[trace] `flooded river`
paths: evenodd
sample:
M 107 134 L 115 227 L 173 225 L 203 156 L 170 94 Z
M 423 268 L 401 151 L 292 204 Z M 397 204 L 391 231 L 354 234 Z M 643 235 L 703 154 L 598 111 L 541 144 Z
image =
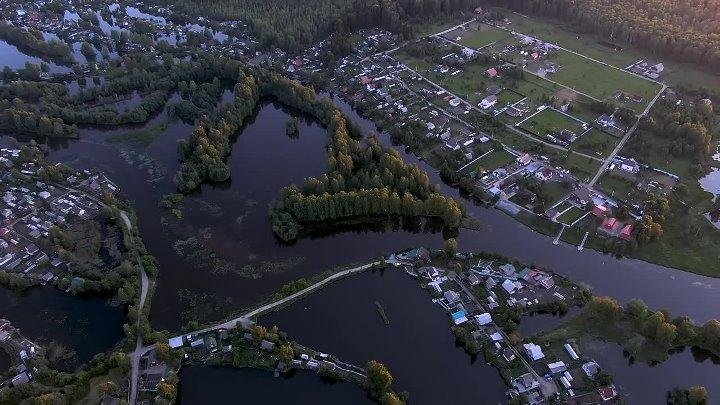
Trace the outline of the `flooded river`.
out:
M 440 249 L 443 235 L 410 226 L 379 224 L 373 229 L 328 229 L 290 245 L 280 243 L 271 231 L 266 208 L 284 185 L 301 183 L 305 177 L 321 175 L 325 169 L 327 134 L 318 122 L 296 111 L 265 101 L 235 139 L 229 163 L 232 179 L 224 184 L 208 185 L 183 200 L 181 220 L 157 205 L 163 195 L 176 191 L 172 178 L 178 167 L 176 141 L 189 137 L 193 126 L 170 121 L 164 111 L 143 127 L 110 131 L 83 129 L 79 140 L 50 142 L 50 160 L 102 170 L 120 185 L 124 197 L 134 201 L 144 242 L 159 262 L 160 276 L 152 303 L 151 322 L 155 328 L 175 331 L 192 319 L 218 320 L 273 293 L 286 282 L 352 262 L 366 262 L 392 251 L 421 245 Z M 434 383 L 433 377 L 443 378 L 459 401 L 484 395 L 494 403 L 502 397 L 502 385 L 495 371 L 480 362 L 473 363 L 454 343 L 445 317 L 413 283 L 394 282 L 391 276 L 368 275 L 344 282 L 305 301 L 313 303 L 307 311 L 297 306 L 267 318 L 304 343 L 334 353 L 348 361 L 363 363 L 372 358 L 387 362 L 397 377 L 398 388 L 420 393 L 413 403 L 425 397 L 425 386 Z M 581 251 L 570 245 L 552 246 L 552 238 L 535 233 L 498 210 L 478 207 L 441 182 L 436 171 L 401 148 L 396 148 L 407 162 L 420 165 L 447 195 L 460 199 L 482 224 L 481 231 L 461 230 L 458 239 L 461 251 L 493 251 L 525 262 L 542 265 L 592 287 L 596 293 L 620 299 L 643 298 L 651 308 L 664 308 L 676 315 L 689 315 L 698 322 L 720 316 L 720 281 L 632 259 L 618 259 L 588 249 Z M 76 336 L 45 336 L 54 333 L 71 335 L 73 330 L 102 335 L 86 351 L 101 351 L 122 337 L 122 310 L 79 299 L 77 308 L 64 301 L 77 299 L 49 289 L 37 289 L 22 297 L 0 295 L 0 314 L 16 322 L 31 339 L 37 337 L 72 340 Z M 62 321 L 78 325 L 67 330 L 43 329 L 40 317 L 21 317 L 20 309 L 42 311 L 41 304 L 65 314 Z M 165 129 L 145 147 L 107 140 L 115 135 L 133 130 L 147 130 L 161 127 Z M 379 296 L 391 303 L 393 324 L 388 329 L 369 318 L 376 314 L 363 303 Z M 348 105 L 337 99 L 336 103 L 367 131 L 375 129 L 372 123 L 357 116 Z M 300 135 L 293 139 L 284 133 L 289 116 L 300 117 Z M 692 361 L 664 369 L 669 376 L 688 374 Z M 219 369 L 224 378 L 244 380 L 247 373 L 229 369 Z M 12 315 L 4 303 L 18 302 L 16 316 Z M 190 403 L 195 391 L 183 391 L 183 402 Z M 276 381 L 254 375 L 258 381 L 266 381 L 272 390 Z M 354 296 L 353 306 L 336 302 Z M 382 143 L 392 147 L 387 135 L 381 135 Z M 419 360 L 425 353 L 433 357 L 425 361 Z M 265 389 L 264 383 L 256 383 L 257 390 Z M 405 348 L 419 350 L 413 354 Z

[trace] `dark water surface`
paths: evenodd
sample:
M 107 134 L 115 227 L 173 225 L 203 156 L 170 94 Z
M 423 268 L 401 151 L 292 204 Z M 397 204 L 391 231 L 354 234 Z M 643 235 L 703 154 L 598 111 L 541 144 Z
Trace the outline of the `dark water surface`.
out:
M 627 396 L 627 402 L 631 404 L 660 404 L 665 403 L 666 393 L 674 388 L 686 388 L 699 385 L 708 389 L 710 393 L 711 403 L 715 403 L 720 396 L 720 359 L 700 349 L 688 349 L 673 355 L 666 361 L 658 365 L 653 366 L 643 363 L 632 362 L 629 358 L 625 357 L 621 348 L 616 345 L 607 343 L 600 343 L 594 347 L 587 348 L 585 354 L 592 356 L 606 371 L 613 375 L 615 384 L 619 387 L 620 391 Z
M 10 355 L 8 355 L 6 351 L 2 350 L 0 350 L 0 373 L 4 372 L 8 370 L 12 363 L 11 360 Z
M 100 298 L 84 298 L 76 297 L 51 287 L 36 287 L 21 293 L 0 289 L 0 317 L 9 320 L 29 339 L 41 345 L 54 341 L 62 344 L 75 351 L 80 362 L 86 362 L 96 354 L 105 351 L 113 346 L 124 337 L 122 325 L 125 320 L 124 308 L 111 306 Z
M 190 319 L 221 320 L 229 313 L 254 304 L 290 280 L 315 275 L 331 267 L 376 259 L 379 255 L 413 246 L 442 247 L 442 234 L 391 226 L 362 231 L 349 229 L 321 233 L 288 246 L 276 241 L 267 218 L 267 205 L 278 196 L 281 186 L 301 183 L 305 177 L 322 175 L 326 165 L 327 132 L 314 120 L 286 107 L 264 102 L 235 141 L 229 162 L 232 179 L 224 184 L 203 186 L 201 191 L 184 198 L 182 222 L 156 205 L 162 195 L 176 191 L 172 178 L 178 167 L 176 141 L 189 137 L 193 126 L 169 121 L 164 111 L 139 129 L 151 129 L 168 122 L 167 129 L 145 149 L 130 145 L 105 143 L 107 137 L 129 130 L 81 130 L 81 140 L 51 143 L 50 160 L 72 163 L 75 167 L 102 169 L 122 187 L 123 195 L 134 202 L 143 238 L 151 253 L 158 259 L 161 273 L 152 303 L 151 322 L 157 328 L 176 331 Z M 612 296 L 621 301 L 639 297 L 652 308 L 667 308 L 673 315 L 687 315 L 700 322 L 720 316 L 720 281 L 632 259 L 618 259 L 587 249 L 580 252 L 568 245 L 553 246 L 551 238 L 536 233 L 497 210 L 479 207 L 460 196 L 457 190 L 442 184 L 436 171 L 401 148 L 396 148 L 407 162 L 420 165 L 445 193 L 463 202 L 484 227 L 481 231 L 460 230 L 460 250 L 497 252 L 527 263 L 542 265 L 592 287 L 599 294 Z M 385 346 L 362 329 L 353 327 L 354 318 L 345 314 L 360 310 L 337 305 L 332 299 L 323 301 L 324 312 L 279 325 L 305 343 L 332 352 L 349 361 L 363 363 L 373 357 L 389 363 L 398 380 L 399 389 L 423 389 L 422 384 L 432 384 L 431 374 L 444 375 L 448 367 L 460 368 L 457 379 L 467 384 L 441 380 L 451 388 L 436 391 L 474 398 L 482 391 L 495 392 L 502 387 L 496 372 L 482 364 L 470 364 L 470 359 L 454 346 L 445 315 L 432 307 L 411 313 L 406 308 L 391 316 L 394 323 L 412 319 L 419 325 L 426 321 L 441 326 L 419 330 L 397 323 L 389 329 Z M 387 278 L 370 277 L 361 285 L 351 279 L 337 298 L 348 296 L 366 299 L 385 292 Z M 430 368 L 401 353 L 408 340 L 417 340 L 417 347 L 441 353 Z M 206 250 L 209 254 L 193 261 L 177 253 L 177 241 L 200 241 L 192 251 Z M 289 138 L 284 131 L 289 116 L 301 117 L 299 138 Z M 337 104 L 367 131 L 375 129 L 372 123 L 357 116 L 348 105 L 336 99 Z M 415 295 L 417 286 L 409 283 L 393 290 L 400 300 Z M 303 323 L 326 322 L 315 331 L 305 331 Z M 324 330 L 333 338 L 313 340 L 318 330 Z M 207 257 L 220 258 L 223 266 L 208 266 Z M 83 318 L 92 309 L 79 309 L 73 316 Z M 689 375 L 695 368 L 667 372 Z M 379 136 L 384 145 L 392 146 L 386 134 Z M 428 297 L 416 298 L 430 306 Z M 353 336 L 345 333 L 345 329 L 357 331 Z M 371 320 L 362 318 L 362 326 Z M 49 298 L 50 307 L 56 298 Z M 408 360 L 412 367 L 402 365 Z
M 205 404 L 258 403 L 270 405 L 280 405 L 291 404 L 304 405 L 333 404 L 356 405 L 377 404 L 367 397 L 364 390 L 348 383 L 325 383 L 314 373 L 304 371 L 296 373 L 288 378 L 273 378 L 272 373 L 253 369 L 238 369 L 226 367 L 194 366 L 181 371 L 181 385 L 179 393 L 179 403 L 184 405 Z
M 341 360 L 363 367 L 368 360 L 380 360 L 388 366 L 394 378 L 395 391 L 409 391 L 412 404 L 430 404 L 453 403 L 458 404 L 481 403 L 488 404 L 505 403 L 505 387 L 497 371 L 480 357 L 474 363 L 461 347 L 456 347 L 454 335 L 450 329 L 450 319 L 440 306 L 433 303 L 430 295 L 413 279 L 401 270 L 393 268 L 381 272 L 363 273 L 335 283 L 279 311 L 262 317 L 258 322 L 269 327 L 276 324 L 292 338 L 314 349 L 339 356 Z M 375 301 L 381 302 L 391 323 L 387 326 L 377 312 Z

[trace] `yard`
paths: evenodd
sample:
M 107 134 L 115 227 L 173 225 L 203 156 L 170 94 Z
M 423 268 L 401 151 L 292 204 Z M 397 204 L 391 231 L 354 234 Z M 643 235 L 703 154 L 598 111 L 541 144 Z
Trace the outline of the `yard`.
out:
M 502 107 L 500 108 L 516 103 L 526 97 L 521 94 L 512 90 L 506 89 L 501 92 L 498 96 L 497 106 Z
M 510 35 L 507 31 L 497 28 L 487 24 L 479 23 L 481 24 L 473 24 L 467 29 L 458 29 L 445 34 L 444 36 L 449 39 L 471 48 L 481 48 L 504 39 Z
M 595 175 L 601 166 L 601 162 L 578 155 L 574 153 L 570 153 L 561 165 L 572 172 L 572 174 L 582 181 L 587 181 Z
M 557 134 L 564 130 L 569 130 L 578 135 L 583 131 L 581 123 L 551 108 L 546 109 L 527 119 L 519 127 L 534 134 L 539 137 L 544 139 L 550 134 Z
M 498 168 L 503 167 L 515 161 L 516 157 L 503 149 L 496 149 L 479 159 L 462 171 L 468 173 L 479 168 L 481 168 L 487 171 L 492 171 Z
M 572 144 L 572 149 L 583 153 L 595 156 L 602 157 L 607 157 L 617 144 L 618 139 L 600 130 L 594 128 L 584 134 Z
M 555 181 L 551 181 L 543 184 L 542 187 L 543 192 L 549 199 L 548 206 L 553 203 L 557 201 L 568 194 L 570 190 L 566 183 Z
M 567 225 L 572 225 L 576 221 L 585 215 L 587 212 L 576 207 L 573 207 L 566 211 L 557 218 L 557 221 Z
M 555 81 L 594 98 L 602 100 L 611 99 L 616 92 L 620 90 L 631 95 L 636 95 L 642 97 L 642 102 L 625 105 L 637 112 L 644 110 L 643 109 L 660 89 L 660 85 L 633 75 L 625 71 L 596 62 L 567 51 L 560 50 L 550 59 L 562 66 L 557 72 L 549 76 L 548 79 Z
M 599 181 L 599 185 L 602 189 L 602 190 L 611 195 L 620 199 L 627 200 L 637 193 L 633 193 L 637 191 L 633 183 L 629 180 L 619 176 L 615 175 L 611 172 L 603 175 Z

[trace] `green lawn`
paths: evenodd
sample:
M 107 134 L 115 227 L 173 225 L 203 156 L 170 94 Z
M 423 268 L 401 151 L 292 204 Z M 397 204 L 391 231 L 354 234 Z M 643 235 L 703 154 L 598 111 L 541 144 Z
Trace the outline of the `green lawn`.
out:
M 575 29 L 560 21 L 552 21 L 526 17 L 515 13 L 509 13 L 504 9 L 499 9 L 506 12 L 507 16 L 513 23 L 510 27 L 515 31 L 531 35 L 617 67 L 624 68 L 640 59 L 652 61 L 657 60 L 663 62 L 667 73 L 664 77 L 670 84 L 691 88 L 704 88 L 720 90 L 720 75 L 691 64 L 667 59 L 658 60 L 656 56 L 650 52 L 621 44 L 623 49 L 618 51 L 601 43 L 602 39 L 586 34 L 578 34 Z
M 556 134 L 566 129 L 571 131 L 578 135 L 583 131 L 581 124 L 577 121 L 551 108 L 546 108 L 546 109 L 523 122 L 520 127 L 544 139 L 549 134 L 554 133 Z
M 577 220 L 586 214 L 586 211 L 580 209 L 576 207 L 572 207 L 572 208 L 568 210 L 557 218 L 558 221 L 567 225 L 571 225 Z
M 516 157 L 503 149 L 496 149 L 485 156 L 477 160 L 474 165 L 476 167 L 481 167 L 488 171 L 492 171 L 496 169 L 507 165 L 513 162 L 516 158 Z
M 572 144 L 571 149 L 593 156 L 602 157 L 607 157 L 617 144 L 619 140 L 613 136 L 595 128 L 594 128 L 584 134 Z
M 563 67 L 548 78 L 595 98 L 602 100 L 610 99 L 616 91 L 621 90 L 627 93 L 640 96 L 644 99 L 642 103 L 629 104 L 626 106 L 640 112 L 660 89 L 660 85 L 637 77 L 627 72 L 610 67 L 584 58 L 580 56 L 566 51 L 561 50 L 551 58 Z
M 599 186 L 607 193 L 621 199 L 627 199 L 634 190 L 636 190 L 634 184 L 630 181 L 624 178 L 607 173 L 599 179 Z
M 542 187 L 543 191 L 547 194 L 550 199 L 550 202 L 553 203 L 557 201 L 561 198 L 568 194 L 570 190 L 566 184 L 561 182 L 553 181 L 549 181 L 551 182 L 544 183 Z
M 486 24 L 480 24 L 477 29 L 457 30 L 445 34 L 445 37 L 471 48 L 481 48 L 493 43 L 504 39 L 510 35 L 507 31 L 502 30 Z M 457 37 L 462 38 L 457 42 Z
M 516 103 L 526 97 L 521 94 L 511 90 L 503 90 L 498 96 L 498 100 L 497 105 L 501 107 L 507 106 Z
M 600 167 L 601 163 L 597 161 L 578 155 L 574 153 L 570 153 L 561 165 L 572 172 L 579 180 L 589 180 L 596 174 Z

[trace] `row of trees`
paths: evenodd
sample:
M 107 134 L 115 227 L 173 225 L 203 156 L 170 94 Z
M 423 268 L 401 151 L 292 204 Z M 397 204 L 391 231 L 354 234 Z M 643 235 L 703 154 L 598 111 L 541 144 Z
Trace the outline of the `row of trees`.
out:
M 715 354 L 720 354 L 720 322 L 716 319 L 711 319 L 701 326 L 697 326 L 690 318 L 684 316 L 672 318 L 666 310 L 652 311 L 640 300 L 631 300 L 623 307 L 614 299 L 607 297 L 594 297 L 590 302 L 586 310 L 596 321 L 615 323 L 627 322 L 631 328 L 633 332 L 637 333 L 661 347 L 669 349 L 675 347 L 695 346 L 709 351 Z M 628 347 L 633 352 L 637 352 L 638 347 Z M 634 344 L 639 343 L 633 340 L 627 344 Z
M 298 109 L 316 118 L 328 128 L 329 139 L 328 152 L 328 173 L 320 177 L 307 179 L 303 186 L 285 188 L 271 210 L 271 218 L 275 232 L 284 240 L 297 238 L 303 223 L 376 215 L 405 215 L 438 217 L 448 226 L 457 227 L 463 214 L 460 206 L 453 200 L 442 197 L 419 168 L 405 164 L 397 152 L 383 148 L 374 137 L 364 144 L 358 140 L 359 132 L 329 99 L 317 97 L 313 90 L 283 76 L 263 69 L 252 69 L 238 64 L 234 100 L 223 107 L 211 117 L 202 117 L 190 138 L 180 143 L 179 148 L 182 164 L 175 178 L 179 191 L 188 192 L 198 187 L 205 181 L 225 181 L 230 175 L 225 159 L 230 152 L 230 138 L 252 111 L 261 97 L 271 97 L 284 104 Z
M 179 172 L 175 175 L 175 181 L 180 192 L 188 192 L 198 188 L 203 182 L 208 181 L 220 182 L 229 179 L 230 172 L 225 160 L 231 150 L 230 139 L 254 109 L 260 97 L 259 90 L 255 77 L 240 71 L 237 78 L 238 82 L 234 88 L 235 97 L 233 101 L 223 106 L 214 118 L 203 117 L 199 121 L 195 129 L 188 140 L 180 141 L 178 146 L 182 162 Z
M 584 30 L 601 35 L 612 40 L 631 44 L 684 61 L 693 61 L 707 66 L 720 67 L 720 0 L 696 0 L 684 1 L 658 0 L 649 2 L 637 0 L 494 0 L 494 4 L 527 13 L 544 15 L 572 22 Z
M 143 97 L 140 103 L 135 107 L 129 110 L 120 112 L 114 105 L 107 105 L 89 109 L 82 106 L 65 106 L 52 103 L 47 103 L 42 106 L 43 111 L 49 115 L 60 119 L 67 123 L 74 124 L 107 125 L 114 126 L 135 123 L 141 123 L 146 121 L 154 114 L 161 110 L 167 102 L 169 94 L 164 90 L 158 90 Z
M 74 62 L 70 46 L 66 43 L 57 39 L 45 40 L 41 32 L 33 29 L 27 29 L 13 25 L 4 20 L 0 20 L 0 39 L 17 46 L 22 49 L 39 56 L 46 57 L 69 63 Z
M 394 379 L 387 367 L 383 363 L 372 360 L 366 364 L 365 370 L 368 380 L 368 389 L 370 396 L 377 400 L 381 405 L 404 405 L 407 401 L 407 395 L 397 395 L 392 389 L 392 384 Z
M 272 207 L 271 216 L 275 233 L 284 240 L 291 240 L 296 238 L 301 228 L 298 223 L 318 222 L 356 217 L 360 218 L 379 215 L 439 217 L 447 226 L 459 227 L 462 216 L 462 212 L 459 205 L 453 200 L 438 194 L 433 194 L 427 199 L 423 201 L 406 192 L 401 196 L 396 192 L 392 192 L 387 188 L 380 188 L 352 190 L 348 192 L 344 191 L 334 194 L 325 193 L 321 196 L 309 195 L 303 195 L 296 187 L 289 187 L 282 190 L 282 200 Z
M 73 138 L 78 136 L 77 127 L 64 124 L 62 120 L 17 107 L 17 105 L 12 105 L 4 101 L 0 102 L 0 110 L 4 110 L 0 115 L 0 128 L 15 133 L 26 135 L 45 137 Z

